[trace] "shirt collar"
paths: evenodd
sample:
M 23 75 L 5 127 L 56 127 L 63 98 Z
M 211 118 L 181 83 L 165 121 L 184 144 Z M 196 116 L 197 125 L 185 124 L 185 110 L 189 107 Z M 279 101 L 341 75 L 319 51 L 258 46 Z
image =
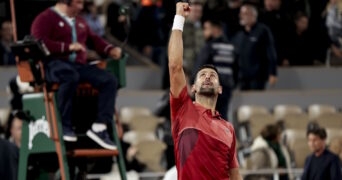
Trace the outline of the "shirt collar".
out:
M 220 113 L 216 110 L 215 109 L 215 113 L 216 114 L 212 115 L 211 109 L 207 109 L 198 103 L 194 102 L 193 102 L 198 112 L 199 110 L 200 114 L 202 114 L 206 113 L 207 115 L 208 116 L 212 118 L 218 119 L 222 119 Z

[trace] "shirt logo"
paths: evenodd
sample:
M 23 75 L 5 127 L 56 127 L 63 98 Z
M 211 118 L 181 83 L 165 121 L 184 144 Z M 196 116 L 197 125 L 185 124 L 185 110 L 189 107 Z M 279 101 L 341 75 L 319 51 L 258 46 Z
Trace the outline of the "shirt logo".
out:
M 59 25 L 60 27 L 64 27 L 64 23 L 61 21 L 60 20 Z
M 85 25 L 81 23 L 80 23 L 77 25 L 81 28 L 85 28 Z
M 48 122 L 45 118 L 45 116 L 40 117 L 42 118 L 35 120 L 37 121 L 31 122 L 29 124 L 29 139 L 28 148 L 31 150 L 33 146 L 33 141 L 36 136 L 40 133 L 44 134 L 48 137 L 50 137 L 50 130 Z
M 227 128 L 224 129 L 224 130 L 227 135 L 230 135 L 230 130 Z

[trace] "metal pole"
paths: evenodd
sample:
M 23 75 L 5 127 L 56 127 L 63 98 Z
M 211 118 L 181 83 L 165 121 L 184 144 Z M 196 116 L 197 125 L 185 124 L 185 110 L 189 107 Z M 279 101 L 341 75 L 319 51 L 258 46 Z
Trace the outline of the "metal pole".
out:
M 16 20 L 15 5 L 14 0 L 10 0 L 11 17 L 12 24 L 13 34 L 13 39 L 15 43 L 17 40 L 17 33 Z

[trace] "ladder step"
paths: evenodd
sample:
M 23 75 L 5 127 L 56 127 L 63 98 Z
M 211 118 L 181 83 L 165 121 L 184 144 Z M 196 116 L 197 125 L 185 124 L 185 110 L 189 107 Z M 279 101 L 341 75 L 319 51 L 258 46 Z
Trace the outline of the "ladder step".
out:
M 118 150 L 114 150 L 100 149 L 76 149 L 74 150 L 68 151 L 68 156 L 77 157 L 103 157 L 114 156 L 118 156 L 119 153 Z

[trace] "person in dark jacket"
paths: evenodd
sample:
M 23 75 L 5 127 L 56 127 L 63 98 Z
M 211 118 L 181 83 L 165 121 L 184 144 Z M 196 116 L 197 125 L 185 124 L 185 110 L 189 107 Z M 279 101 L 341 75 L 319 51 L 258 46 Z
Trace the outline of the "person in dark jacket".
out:
M 304 180 L 342 180 L 341 171 L 341 165 L 338 156 L 329 151 L 326 147 L 325 141 L 327 136 L 325 129 L 319 126 L 312 126 L 312 128 L 308 128 L 307 134 L 308 142 L 309 147 L 313 153 L 307 157 L 305 162 L 303 174 L 301 179 Z
M 277 56 L 274 43 L 273 37 L 271 32 L 267 26 L 257 21 L 258 13 L 256 7 L 250 4 L 244 4 L 240 10 L 240 23 L 244 28 L 244 30 L 238 33 L 235 39 L 236 46 L 238 50 L 239 57 L 238 61 L 239 67 L 239 82 L 241 90 L 264 90 L 267 82 L 271 85 L 275 85 L 277 78 Z

